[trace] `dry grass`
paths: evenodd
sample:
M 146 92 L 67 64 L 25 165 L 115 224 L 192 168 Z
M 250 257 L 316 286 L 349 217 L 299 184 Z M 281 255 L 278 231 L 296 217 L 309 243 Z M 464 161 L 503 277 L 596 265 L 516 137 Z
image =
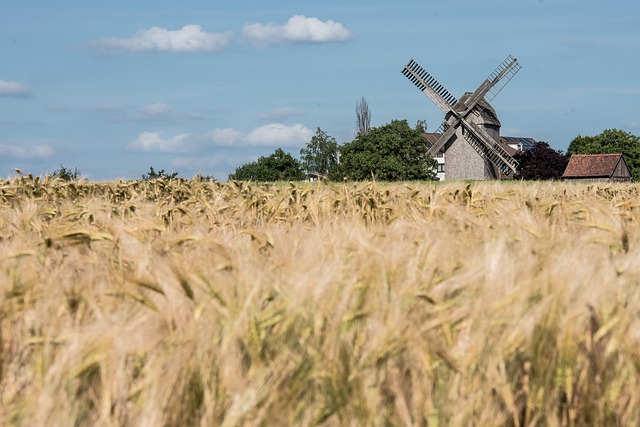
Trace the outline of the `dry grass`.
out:
M 223 184 L 182 181 L 70 183 L 22 177 L 0 183 L 0 424 L 64 426 L 354 425 L 503 426 L 639 425 L 640 419 L 640 243 L 638 186 L 629 184 L 499 183 L 287 185 Z

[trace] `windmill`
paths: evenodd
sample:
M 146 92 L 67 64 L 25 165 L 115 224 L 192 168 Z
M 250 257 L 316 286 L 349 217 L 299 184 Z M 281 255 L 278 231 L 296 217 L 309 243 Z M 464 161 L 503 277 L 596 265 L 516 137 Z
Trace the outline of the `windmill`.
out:
M 435 133 L 438 137 L 429 150 L 429 155 L 434 156 L 443 151 L 446 156 L 446 179 L 496 179 L 503 173 L 515 172 L 519 163 L 499 144 L 499 132 L 500 124 L 495 111 L 489 104 L 522 67 L 510 54 L 474 92 L 467 92 L 458 100 L 442 86 L 439 82 L 412 59 L 402 70 L 403 74 L 445 113 L 445 118 L 440 127 Z

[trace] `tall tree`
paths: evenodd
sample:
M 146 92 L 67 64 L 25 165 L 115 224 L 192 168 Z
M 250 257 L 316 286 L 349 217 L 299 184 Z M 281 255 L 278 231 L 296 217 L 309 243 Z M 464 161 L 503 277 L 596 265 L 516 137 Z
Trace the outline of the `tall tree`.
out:
M 281 148 L 277 148 L 271 155 L 261 157 L 257 160 L 243 165 L 236 168 L 235 172 L 229 175 L 229 180 L 247 180 L 264 182 L 277 181 L 288 181 L 303 180 L 305 177 L 300 162 L 288 153 L 284 152 Z
M 515 152 L 514 158 L 519 162 L 518 172 L 514 176 L 515 179 L 529 180 L 541 180 L 560 179 L 568 163 L 568 157 L 560 150 L 555 150 L 549 146 L 548 142 L 539 141 L 529 150 Z
M 427 124 L 426 120 L 423 119 L 419 119 L 416 123 L 415 129 L 419 132 L 422 133 L 426 133 L 427 131 Z
M 369 108 L 368 103 L 364 96 L 361 96 L 361 98 L 356 105 L 356 124 L 357 134 L 360 135 L 360 134 L 365 135 L 369 132 L 370 128 L 371 118 L 371 113 Z
M 629 167 L 634 180 L 640 180 L 640 137 L 618 129 L 609 129 L 596 136 L 584 136 L 580 135 L 573 139 L 568 148 L 568 154 L 603 154 L 622 153 Z
M 369 180 L 373 178 L 382 181 L 423 180 L 430 180 L 435 179 L 435 169 L 438 163 L 427 154 L 427 141 L 421 137 L 420 132 L 410 127 L 406 120 L 395 120 L 384 126 L 373 128 L 366 134 L 358 134 L 355 140 L 342 146 L 340 162 L 330 173 L 332 179 Z
M 338 158 L 338 145 L 336 140 L 318 127 L 315 134 L 307 144 L 306 147 L 300 150 L 301 160 L 302 166 L 305 171 L 309 173 L 315 172 L 323 174 L 327 174 L 331 168 L 337 164 Z

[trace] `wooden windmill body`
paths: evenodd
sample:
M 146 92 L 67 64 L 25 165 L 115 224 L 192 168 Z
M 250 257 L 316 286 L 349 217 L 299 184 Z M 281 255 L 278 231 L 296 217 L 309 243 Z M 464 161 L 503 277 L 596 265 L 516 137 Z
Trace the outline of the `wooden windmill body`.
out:
M 440 135 L 428 151 L 432 157 L 444 152 L 446 168 L 446 179 L 472 179 L 476 180 L 489 179 L 498 179 L 501 174 L 508 174 L 516 171 L 518 163 L 500 144 L 500 122 L 495 111 L 489 102 L 496 96 L 521 67 L 515 58 L 509 56 L 498 67 L 474 92 L 467 92 L 459 100 L 450 94 L 438 81 L 412 59 L 401 72 L 435 103 L 446 115 L 441 127 L 435 133 Z

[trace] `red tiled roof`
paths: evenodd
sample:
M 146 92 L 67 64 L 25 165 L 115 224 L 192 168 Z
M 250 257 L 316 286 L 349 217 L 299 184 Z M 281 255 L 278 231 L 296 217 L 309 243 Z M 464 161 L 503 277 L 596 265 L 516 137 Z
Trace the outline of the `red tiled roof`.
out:
M 563 177 L 611 177 L 614 172 L 616 167 L 621 160 L 622 154 L 577 154 L 572 156 L 564 172 Z

